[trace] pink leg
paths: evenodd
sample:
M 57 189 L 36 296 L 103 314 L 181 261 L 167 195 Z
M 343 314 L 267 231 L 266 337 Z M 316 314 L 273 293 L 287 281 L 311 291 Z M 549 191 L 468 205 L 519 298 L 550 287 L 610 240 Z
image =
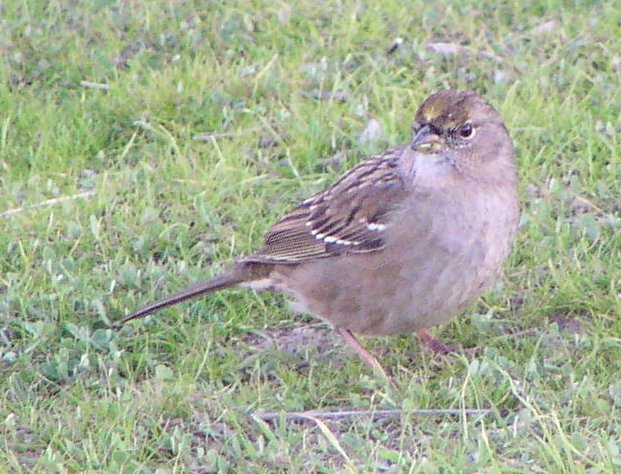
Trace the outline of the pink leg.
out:
M 340 328 L 336 328 L 338 333 L 342 336 L 346 343 L 361 357 L 365 364 L 375 372 L 379 373 L 384 378 L 394 387 L 396 386 L 375 356 L 370 353 L 363 347 L 350 330 Z

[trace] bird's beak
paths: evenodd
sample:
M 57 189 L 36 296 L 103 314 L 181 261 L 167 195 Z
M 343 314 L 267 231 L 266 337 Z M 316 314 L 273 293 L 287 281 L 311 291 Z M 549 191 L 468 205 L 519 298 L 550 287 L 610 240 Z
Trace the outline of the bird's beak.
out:
M 427 125 L 425 125 L 417 131 L 412 141 L 411 146 L 413 150 L 425 153 L 435 153 L 441 150 L 445 146 L 444 142 L 440 136 L 432 132 L 431 128 Z

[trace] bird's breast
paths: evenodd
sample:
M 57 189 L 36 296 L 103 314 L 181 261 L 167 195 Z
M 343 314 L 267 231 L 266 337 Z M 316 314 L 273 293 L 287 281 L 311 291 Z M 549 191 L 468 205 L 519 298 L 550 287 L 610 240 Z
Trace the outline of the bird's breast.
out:
M 430 327 L 447 321 L 484 292 L 496 278 L 509 251 L 517 222 L 517 211 L 507 207 L 506 197 L 500 194 L 475 192 L 472 196 L 465 190 L 462 195 L 448 193 L 436 194 L 423 192 L 396 213 L 388 224 L 386 245 L 382 251 L 323 259 L 293 268 L 276 270 L 280 273 L 281 288 L 294 296 L 300 308 L 336 325 L 359 333 L 380 335 L 405 333 Z

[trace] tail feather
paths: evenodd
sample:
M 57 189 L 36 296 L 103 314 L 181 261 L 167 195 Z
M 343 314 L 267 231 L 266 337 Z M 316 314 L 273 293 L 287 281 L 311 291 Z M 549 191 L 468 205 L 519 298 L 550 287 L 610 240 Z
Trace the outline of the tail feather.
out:
M 145 317 L 167 307 L 217 291 L 229 287 L 236 285 L 246 280 L 238 267 L 234 267 L 231 271 L 219 275 L 209 280 L 197 283 L 180 290 L 162 299 L 149 304 L 142 308 L 126 316 L 119 321 L 119 325 L 123 325 L 129 321 Z

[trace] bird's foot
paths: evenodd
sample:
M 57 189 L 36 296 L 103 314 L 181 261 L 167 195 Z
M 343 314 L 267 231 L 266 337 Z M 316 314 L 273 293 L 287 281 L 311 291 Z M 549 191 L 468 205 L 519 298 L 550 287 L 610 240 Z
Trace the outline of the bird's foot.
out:
M 433 336 L 426 330 L 417 330 L 416 333 L 423 342 L 431 352 L 435 354 L 442 355 L 446 355 L 457 352 L 456 348 L 450 345 L 444 343 L 437 339 Z
M 387 373 L 375 356 L 366 350 L 352 333 L 350 330 L 341 328 L 336 328 L 337 332 L 342 336 L 345 341 L 361 358 L 366 365 L 383 378 L 390 384 L 392 388 L 396 388 L 396 385 L 393 379 Z

